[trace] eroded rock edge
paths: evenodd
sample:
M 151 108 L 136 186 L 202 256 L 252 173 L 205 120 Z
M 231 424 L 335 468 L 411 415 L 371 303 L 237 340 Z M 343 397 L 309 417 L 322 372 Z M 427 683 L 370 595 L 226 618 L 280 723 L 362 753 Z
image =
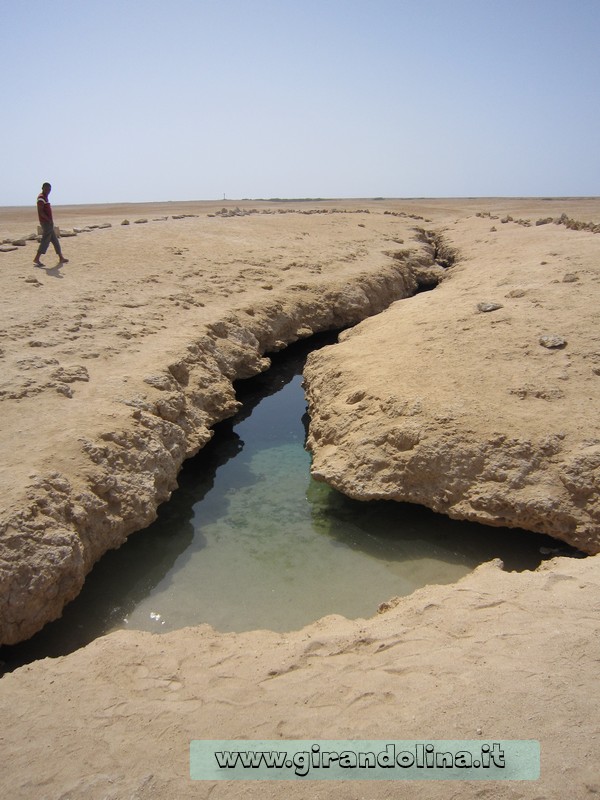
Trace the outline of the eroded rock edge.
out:
M 363 273 L 348 283 L 326 284 L 289 290 L 287 295 L 275 294 L 258 307 L 234 309 L 219 321 L 206 326 L 204 333 L 189 344 L 180 357 L 161 366 L 144 380 L 149 392 L 120 400 L 132 408 L 129 426 L 107 431 L 98 437 L 79 439 L 89 468 L 79 475 L 56 472 L 38 476 L 26 492 L 23 502 L 0 522 L 0 644 L 13 644 L 25 640 L 62 614 L 63 607 L 76 597 L 94 563 L 107 551 L 119 547 L 130 534 L 149 525 L 156 517 L 157 507 L 169 498 L 184 460 L 192 456 L 212 438 L 212 425 L 234 414 L 239 407 L 232 382 L 257 374 L 270 366 L 265 353 L 276 351 L 293 342 L 319 332 L 350 326 L 385 309 L 393 301 L 413 295 L 419 288 L 437 282 L 443 269 L 418 261 L 390 259 L 376 274 Z

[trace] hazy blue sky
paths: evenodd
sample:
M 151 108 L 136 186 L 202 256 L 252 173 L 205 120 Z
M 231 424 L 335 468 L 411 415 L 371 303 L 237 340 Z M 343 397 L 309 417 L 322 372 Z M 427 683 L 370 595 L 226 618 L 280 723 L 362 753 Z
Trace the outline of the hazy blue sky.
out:
M 0 205 L 32 204 L 43 180 L 53 182 L 53 203 L 279 197 L 600 195 L 600 0 L 203 0 L 0 0 L 0 142 L 1 146 Z

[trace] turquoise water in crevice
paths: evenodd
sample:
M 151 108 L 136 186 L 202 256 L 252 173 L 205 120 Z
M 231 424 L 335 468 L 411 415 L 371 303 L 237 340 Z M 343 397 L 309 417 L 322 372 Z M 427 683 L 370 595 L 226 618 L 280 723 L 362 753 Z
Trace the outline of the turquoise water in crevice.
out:
M 455 521 L 417 506 L 387 502 L 358 503 L 310 477 L 310 455 L 304 448 L 307 420 L 301 373 L 308 350 L 334 339 L 322 337 L 317 341 L 296 345 L 273 358 L 273 367 L 266 373 L 236 386 L 244 405 L 238 416 L 217 426 L 212 441 L 183 467 L 173 499 L 160 508 L 157 522 L 132 536 L 118 551 L 107 552 L 88 577 L 81 595 L 66 608 L 62 618 L 24 644 L 0 650 L 0 659 L 9 666 L 43 656 L 67 653 L 108 631 L 123 627 L 161 632 L 207 622 L 222 632 L 266 628 L 280 631 L 298 628 L 325 615 L 336 613 L 352 618 L 374 615 L 378 604 L 396 595 L 405 595 L 426 584 L 454 582 L 483 562 L 499 556 L 507 569 L 532 569 L 540 563 L 540 549 L 567 549 L 549 537 Z

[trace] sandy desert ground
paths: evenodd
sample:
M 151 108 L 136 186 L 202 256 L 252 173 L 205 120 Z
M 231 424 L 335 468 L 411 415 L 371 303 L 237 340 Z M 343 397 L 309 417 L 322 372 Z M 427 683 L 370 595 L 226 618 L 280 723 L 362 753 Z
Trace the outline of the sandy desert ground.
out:
M 50 252 L 44 269 L 33 267 L 35 209 L 0 209 L 2 307 L 0 590 L 2 642 L 20 641 L 60 612 L 102 553 L 149 523 L 175 486 L 179 465 L 210 438 L 210 426 L 237 409 L 231 381 L 268 367 L 266 353 L 319 330 L 364 322 L 313 358 L 306 375 L 314 423 L 311 441 L 317 475 L 355 496 L 407 498 L 455 516 L 549 531 L 593 554 L 599 540 L 600 235 L 600 199 L 371 200 L 282 203 L 182 203 L 54 208 L 56 225 L 78 234 L 61 239 L 69 263 L 59 267 Z M 114 633 L 69 656 L 35 662 L 0 678 L 2 789 L 11 798 L 331 797 L 357 798 L 590 798 L 600 793 L 597 694 L 599 582 L 598 556 L 582 559 L 556 558 L 535 572 L 507 573 L 497 564 L 485 565 L 453 586 L 432 586 L 393 602 L 369 621 L 328 617 L 294 633 L 219 634 L 204 626 L 162 636 L 131 632 Z M 207 783 L 189 781 L 188 747 L 190 739 L 539 739 L 543 754 L 538 782 Z M 429 266 L 431 246 L 417 237 L 415 227 L 438 232 L 461 256 L 450 268 Z M 437 289 L 406 299 L 425 283 L 440 280 Z M 564 337 L 549 348 L 538 341 L 546 334 Z

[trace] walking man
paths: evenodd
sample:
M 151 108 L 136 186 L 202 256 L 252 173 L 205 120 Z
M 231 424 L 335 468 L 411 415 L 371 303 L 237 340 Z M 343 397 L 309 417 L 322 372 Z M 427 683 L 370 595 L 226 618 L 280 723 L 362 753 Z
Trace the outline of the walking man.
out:
M 43 267 L 40 257 L 45 254 L 50 243 L 52 243 L 61 264 L 69 262 L 62 254 L 60 243 L 55 231 L 54 226 L 51 205 L 48 198 L 51 190 L 51 185 L 45 182 L 40 193 L 37 198 L 37 208 L 40 225 L 42 229 L 42 235 L 38 250 L 33 262 L 35 266 Z

